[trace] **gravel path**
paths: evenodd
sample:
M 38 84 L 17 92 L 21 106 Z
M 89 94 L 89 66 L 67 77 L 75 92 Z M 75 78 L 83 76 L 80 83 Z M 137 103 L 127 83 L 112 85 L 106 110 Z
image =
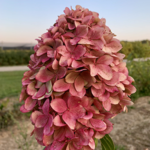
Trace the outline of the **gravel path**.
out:
M 25 71 L 30 69 L 26 66 L 6 66 L 4 67 L 0 67 L 0 72 L 11 71 Z

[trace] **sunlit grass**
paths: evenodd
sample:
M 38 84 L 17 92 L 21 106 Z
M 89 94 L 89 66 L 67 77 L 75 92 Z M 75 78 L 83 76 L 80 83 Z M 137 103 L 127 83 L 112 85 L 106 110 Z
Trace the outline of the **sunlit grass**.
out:
M 22 83 L 21 85 L 21 80 L 23 76 L 24 71 L 15 71 L 11 72 L 0 72 L 0 98 L 2 98 L 12 96 L 17 96 L 21 91 Z

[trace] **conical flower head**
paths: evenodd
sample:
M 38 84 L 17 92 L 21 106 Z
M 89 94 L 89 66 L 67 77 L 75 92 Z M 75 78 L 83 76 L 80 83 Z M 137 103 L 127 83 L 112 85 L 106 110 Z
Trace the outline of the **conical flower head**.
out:
M 46 147 L 46 150 L 91 150 L 95 149 L 94 138 L 101 139 L 105 134 L 109 134 L 113 128 L 113 124 L 108 120 L 111 118 L 121 112 L 127 110 L 127 106 L 132 104 L 129 96 L 137 90 L 135 88 L 131 83 L 135 80 L 129 76 L 126 65 L 123 61 L 124 55 L 119 52 L 122 47 L 119 40 L 116 39 L 108 26 L 106 26 L 106 20 L 103 18 L 100 19 L 98 13 L 89 10 L 77 5 L 75 10 L 71 8 L 65 7 L 64 14 L 59 16 L 55 24 L 45 33 L 38 40 L 37 38 L 38 43 L 34 48 L 35 53 L 31 55 L 29 65 L 30 71 L 25 72 L 22 82 L 22 91 L 20 97 L 20 101 L 24 101 L 24 105 L 21 106 L 20 110 L 25 113 L 31 111 L 31 120 L 35 130 L 32 131 L 38 143 Z

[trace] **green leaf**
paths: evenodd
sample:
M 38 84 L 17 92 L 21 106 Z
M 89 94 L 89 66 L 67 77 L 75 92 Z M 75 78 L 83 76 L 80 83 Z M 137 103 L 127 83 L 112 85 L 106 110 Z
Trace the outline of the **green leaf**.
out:
M 101 142 L 102 150 L 115 150 L 115 147 L 113 142 L 111 138 L 107 133 L 101 140 Z

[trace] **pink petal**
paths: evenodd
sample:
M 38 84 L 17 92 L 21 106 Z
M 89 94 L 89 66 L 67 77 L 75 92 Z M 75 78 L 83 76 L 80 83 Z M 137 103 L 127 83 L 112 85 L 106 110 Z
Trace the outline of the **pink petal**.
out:
M 92 15 L 87 15 L 89 16 L 85 16 L 82 20 L 83 25 L 84 24 L 88 24 L 91 19 L 92 19 Z
M 80 104 L 78 107 L 72 108 L 71 107 L 70 112 L 74 117 L 76 119 L 83 118 L 85 115 L 86 111 Z
M 132 94 L 136 92 L 136 88 L 132 85 L 127 85 L 126 84 L 125 89 L 128 94 Z
M 62 150 L 62 149 L 66 143 L 64 142 L 53 141 L 53 142 L 49 150 Z
M 87 35 L 88 31 L 88 26 L 86 25 L 78 25 L 76 29 L 76 36 L 81 37 L 83 37 Z
M 45 126 L 48 120 L 48 116 L 44 115 L 42 115 L 38 117 L 35 122 L 35 127 L 37 128 L 41 128 Z
M 86 50 L 86 48 L 85 47 L 81 45 L 76 45 L 78 46 L 74 49 L 73 53 L 73 57 L 76 61 L 78 59 L 85 54 Z
M 75 89 L 74 85 L 72 84 L 70 87 L 69 91 L 71 95 L 80 97 L 81 99 L 86 93 L 86 91 L 84 87 L 81 92 L 77 92 Z
M 63 18 L 59 18 L 58 21 L 58 26 L 62 26 L 60 25 L 67 23 L 67 21 L 65 17 L 61 17 Z
M 104 28 L 97 25 L 95 26 L 93 26 L 92 29 L 91 39 L 100 39 L 102 36 L 104 32 Z
M 72 23 L 68 23 L 68 27 L 70 31 L 71 30 L 75 29 L 75 25 Z
M 43 139 L 43 128 L 35 128 L 34 133 L 35 138 L 40 141 L 44 140 Z
M 48 98 L 44 103 L 42 107 L 42 110 L 45 115 L 48 115 L 49 113 L 49 111 L 50 103 Z
M 64 121 L 72 130 L 75 129 L 76 120 L 75 119 L 73 115 L 68 111 L 65 112 L 65 114 L 64 112 L 62 117 Z
M 121 73 L 119 73 L 119 81 L 124 81 L 127 77 L 125 74 Z
M 53 69 L 56 70 L 57 70 L 59 66 L 59 61 L 58 63 L 57 59 L 54 59 L 52 66 Z
M 120 50 L 122 49 L 122 45 L 121 45 L 119 40 L 115 39 L 111 39 L 113 40 L 108 44 L 106 44 L 106 47 L 104 47 L 103 51 L 109 53 L 116 53 Z
M 35 124 L 36 119 L 40 116 L 43 115 L 40 111 L 34 111 L 33 113 L 32 111 L 31 118 L 32 122 Z
M 61 57 L 59 61 L 59 65 L 62 66 L 67 66 L 68 57 L 62 56 Z
M 74 36 L 74 34 L 70 32 L 68 32 L 62 35 L 64 36 L 62 37 L 71 38 L 69 37 L 73 38 Z
M 101 82 L 96 82 L 98 83 L 93 83 L 92 86 L 97 89 L 105 88 L 103 86 L 103 83 Z
M 81 98 L 73 96 L 70 96 L 68 100 L 68 105 L 69 109 L 71 109 L 79 106 L 81 102 Z
M 88 44 L 89 45 L 93 45 L 93 42 L 87 39 L 82 39 L 77 43 L 83 45 L 81 44 L 86 45 Z
M 38 49 L 38 50 L 36 54 L 38 56 L 40 56 L 47 52 L 48 50 L 52 50 L 52 48 L 50 46 L 44 45 L 42 46 Z
M 89 144 L 89 145 L 91 149 L 95 149 L 95 140 L 94 142 L 93 138 L 91 138 Z
M 46 85 L 44 83 L 40 88 L 36 95 L 37 98 L 39 98 L 43 96 L 46 92 L 47 88 L 46 90 Z
M 44 44 L 47 45 L 53 46 L 54 44 L 54 39 L 52 38 L 45 38 L 43 41 Z
M 113 76 L 112 79 L 103 81 L 107 84 L 107 85 L 114 86 L 118 84 L 119 80 L 119 76 L 118 72 L 113 72 Z
M 98 97 L 101 102 L 102 100 L 102 102 L 107 100 L 109 98 L 110 94 L 109 92 L 106 92 L 102 95 L 101 95 Z
M 27 93 L 32 96 L 38 91 L 35 89 L 35 83 L 34 82 L 30 82 L 32 83 L 28 84 L 27 89 Z
M 67 71 L 65 67 L 59 67 L 57 74 L 58 79 L 59 78 L 63 78 L 66 74 L 66 70 Z
M 98 63 L 102 64 L 109 65 L 113 62 L 113 57 L 112 57 L 109 55 L 104 55 L 98 59 L 97 62 Z
M 54 83 L 53 88 L 54 91 L 58 92 L 62 92 L 66 91 L 70 88 L 70 84 L 67 83 L 63 80 L 65 79 L 61 79 L 59 80 L 58 80 Z
M 69 8 L 67 6 L 64 11 L 64 12 L 66 15 L 70 15 L 71 12 Z
M 115 105 L 119 103 L 120 101 L 119 97 L 117 96 L 112 97 L 110 96 L 109 98 L 111 102 L 111 104 L 115 104 Z
M 98 89 L 97 89 L 93 87 L 92 86 L 91 91 L 94 97 L 98 97 L 104 94 L 105 90 L 104 88 Z
M 58 127 L 65 126 L 67 125 L 63 123 L 59 115 L 58 115 L 54 118 L 53 122 L 55 126 L 60 126 Z
M 25 106 L 24 104 L 25 109 L 30 110 L 31 110 L 35 107 L 37 100 L 34 100 L 30 97 L 28 97 L 25 101 Z
M 84 87 L 84 82 L 83 77 L 82 79 L 79 75 L 75 80 L 74 86 L 75 84 L 75 88 L 79 93 Z
M 51 136 L 44 135 L 43 140 L 44 145 L 46 146 L 50 145 L 53 141 L 53 136 L 49 135 Z M 44 150 L 50 150 L 48 148 L 46 149 L 46 147 Z M 49 147 L 50 149 L 50 146 Z
M 53 134 L 53 131 L 50 131 L 53 129 L 49 127 L 51 127 L 53 123 L 53 119 L 52 115 L 49 115 L 48 121 L 46 125 L 45 126 L 43 131 L 44 135 L 49 135 L 50 133 Z
M 89 67 L 90 65 L 90 72 L 91 76 L 96 76 L 99 70 L 98 69 L 94 64 L 90 64 Z
M 104 110 L 110 111 L 111 107 L 111 102 L 109 98 L 101 103 L 104 105 L 102 106 L 106 109 Z
M 73 68 L 77 68 L 84 67 L 86 65 L 84 64 L 80 61 L 73 60 L 71 65 Z
M 71 72 L 65 77 L 65 81 L 68 83 L 74 83 L 75 80 L 79 73 L 77 72 Z
M 46 67 L 41 67 L 41 68 L 37 74 L 36 77 L 37 80 L 41 82 L 46 82 L 50 80 L 54 77 L 54 73 L 53 73 L 45 68 Z
M 52 49 L 51 51 L 47 51 L 47 57 L 52 58 L 54 58 L 54 51 Z
M 113 77 L 112 70 L 109 66 L 101 64 L 98 64 L 96 67 L 98 71 L 98 74 L 103 78 L 107 80 L 109 80 Z
M 71 38 L 70 43 L 73 45 L 75 45 L 79 42 L 81 38 L 80 37 L 76 37 L 72 39 Z
M 134 104 L 131 100 L 126 99 L 122 99 L 120 102 L 120 104 L 126 106 L 130 106 Z
M 26 113 L 30 111 L 30 110 L 25 109 L 25 106 L 23 104 L 20 108 L 20 110 L 22 113 Z
M 67 39 L 63 42 L 65 42 L 66 47 L 69 52 L 75 51 L 74 50 L 76 46 L 75 45 L 71 45 L 70 40 L 71 39 Z
M 88 114 L 83 117 L 83 119 L 87 119 L 88 120 L 92 118 L 93 117 L 93 113 L 92 112 L 88 112 Z
M 62 55 L 64 56 L 69 55 L 69 53 L 66 48 L 66 46 L 60 46 L 57 48 L 57 52 Z
M 96 128 L 103 130 L 107 129 L 106 128 L 106 123 L 101 120 L 97 119 L 90 119 L 90 122 L 93 127 Z
M 65 101 L 64 100 L 60 98 L 55 98 L 57 99 L 53 99 L 51 103 L 51 107 L 54 108 L 52 109 L 59 113 L 62 113 L 67 110 L 67 106 Z

